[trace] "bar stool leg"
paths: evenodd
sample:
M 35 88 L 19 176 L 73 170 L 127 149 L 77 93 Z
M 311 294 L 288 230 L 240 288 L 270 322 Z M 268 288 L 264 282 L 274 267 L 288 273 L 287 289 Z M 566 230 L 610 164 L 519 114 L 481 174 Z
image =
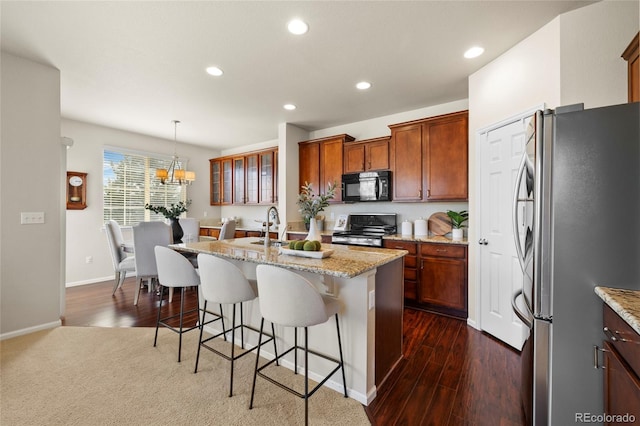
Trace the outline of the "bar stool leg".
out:
M 180 316 L 179 331 L 179 343 L 178 358 L 178 362 L 181 362 L 181 348 L 182 344 L 183 324 L 184 305 L 185 291 L 185 287 L 182 287 L 181 292 Z
M 154 344 L 153 346 L 156 347 L 157 341 L 159 324 L 161 316 L 162 301 L 163 299 L 164 291 L 165 287 L 161 285 L 160 300 L 156 324 L 156 329 L 155 333 Z
M 253 381 L 249 409 L 253 409 L 253 404 L 255 392 L 255 388 L 258 370 L 259 359 L 260 355 L 260 351 L 261 345 L 258 345 L 255 364 Z M 260 342 L 262 338 L 264 321 L 264 318 L 262 318 L 261 321 L 260 329 L 259 338 L 258 342 Z
M 308 401 L 309 397 L 308 380 L 308 328 L 304 326 L 304 332 L 305 344 L 304 351 L 305 373 L 305 393 L 304 397 L 305 403 L 305 426 L 308 426 Z
M 298 368 L 297 353 L 298 343 L 297 339 L 298 335 L 298 331 L 297 327 L 294 327 L 294 374 L 298 374 L 297 366 Z
M 235 354 L 234 347 L 235 349 L 235 327 L 236 309 L 236 305 L 234 302 L 232 313 L 232 321 L 231 352 L 231 368 L 229 393 L 229 397 L 233 396 L 232 395 L 233 389 L 234 362 Z M 242 312 L 241 317 L 242 319 Z
M 205 300 L 204 302 L 202 314 L 202 318 L 200 324 L 200 334 L 196 359 L 194 373 L 197 373 L 201 348 L 201 344 L 203 336 L 204 329 L 204 325 L 207 306 L 207 301 Z
M 339 350 L 341 368 L 342 372 L 343 383 L 344 395 L 346 399 L 348 397 L 347 392 L 346 383 L 346 379 L 344 365 L 342 349 L 340 333 L 338 317 L 338 315 L 336 312 L 335 316 L 337 333 Z
M 276 361 L 276 366 L 279 366 L 278 354 L 277 352 L 276 337 L 274 325 L 275 324 L 271 323 L 272 332 L 272 336 L 274 348 L 274 353 Z

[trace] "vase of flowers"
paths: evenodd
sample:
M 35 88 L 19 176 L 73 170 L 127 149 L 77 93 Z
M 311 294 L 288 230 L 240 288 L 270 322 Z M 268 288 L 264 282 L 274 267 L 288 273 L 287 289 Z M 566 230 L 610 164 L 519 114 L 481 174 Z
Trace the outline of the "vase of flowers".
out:
M 147 203 L 144 208 L 158 214 L 162 214 L 167 219 L 169 219 L 173 237 L 173 243 L 182 243 L 183 231 L 179 222 L 179 216 L 183 213 L 188 212 L 188 208 L 191 203 L 191 199 L 185 202 L 181 201 L 176 204 L 171 203 L 169 207 L 163 206 L 154 206 Z
M 309 223 L 309 232 L 306 238 L 308 240 L 314 240 L 321 241 L 321 235 L 315 219 L 319 213 L 329 206 L 329 201 L 335 197 L 336 183 L 329 183 L 325 194 L 313 194 L 312 184 L 306 182 L 301 188 L 301 191 L 298 196 L 297 203 L 299 207 L 299 211 L 302 216 L 305 223 Z

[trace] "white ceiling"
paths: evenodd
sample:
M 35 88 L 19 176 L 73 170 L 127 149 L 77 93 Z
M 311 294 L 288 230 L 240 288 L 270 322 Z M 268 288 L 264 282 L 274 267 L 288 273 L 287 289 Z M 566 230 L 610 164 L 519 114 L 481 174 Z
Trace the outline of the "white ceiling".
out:
M 33 2 L 1 1 L 1 50 L 56 67 L 61 71 L 61 109 L 65 117 L 173 140 L 173 119 L 183 121 L 178 130 L 178 141 L 223 149 L 277 139 L 278 123 L 288 122 L 310 130 L 319 129 L 467 98 L 467 77 L 560 14 L 593 3 L 581 1 L 311 1 L 296 2 L 192 1 Z M 293 17 L 303 18 L 310 26 L 308 34 L 296 37 L 287 32 L 286 23 Z M 482 45 L 486 50 L 483 56 L 467 61 L 462 52 L 474 45 Z M 206 66 L 217 65 L 226 73 L 217 79 L 205 73 Z M 357 81 L 369 80 L 374 86 L 365 92 L 353 88 Z M 299 108 L 293 112 L 282 109 L 284 103 L 295 103 Z

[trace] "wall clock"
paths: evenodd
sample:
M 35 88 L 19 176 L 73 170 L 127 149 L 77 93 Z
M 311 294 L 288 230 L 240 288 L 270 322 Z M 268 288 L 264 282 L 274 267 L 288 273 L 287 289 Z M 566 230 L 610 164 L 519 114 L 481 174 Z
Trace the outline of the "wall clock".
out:
M 86 181 L 87 173 L 69 171 L 67 172 L 66 197 L 67 209 L 78 210 L 84 209 L 87 207 L 86 200 Z

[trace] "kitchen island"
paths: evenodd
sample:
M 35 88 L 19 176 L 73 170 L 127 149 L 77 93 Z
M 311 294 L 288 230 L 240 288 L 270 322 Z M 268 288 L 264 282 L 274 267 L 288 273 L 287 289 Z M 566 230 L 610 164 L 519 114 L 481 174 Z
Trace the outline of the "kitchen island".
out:
M 259 238 L 249 237 L 218 241 L 205 241 L 170 245 L 175 250 L 191 253 L 203 253 L 225 258 L 239 267 L 248 278 L 256 279 L 256 268 L 258 264 L 267 264 L 294 270 L 310 280 L 321 292 L 335 296 L 342 302 L 342 308 L 339 315 L 348 392 L 349 397 L 367 405 L 375 398 L 377 390 L 402 357 L 403 273 L 403 258 L 407 252 L 402 250 L 322 244 L 322 250 L 333 250 L 331 256 L 321 259 L 301 257 L 280 253 L 280 247 L 271 246 L 266 249 Z M 330 356 L 338 357 L 338 349 L 335 340 L 335 326 L 331 320 L 324 324 L 314 327 L 311 335 L 310 346 Z M 331 367 L 324 359 L 309 358 L 309 377 L 318 381 Z M 243 304 L 245 322 L 258 327 L 261 320 L 258 301 Z M 293 345 L 293 330 L 276 327 L 279 350 Z M 342 393 L 341 380 L 332 378 L 325 385 Z M 260 351 L 266 358 L 273 359 L 268 344 Z M 256 344 L 257 336 L 246 336 L 248 347 Z M 293 370 L 293 356 L 282 363 Z

